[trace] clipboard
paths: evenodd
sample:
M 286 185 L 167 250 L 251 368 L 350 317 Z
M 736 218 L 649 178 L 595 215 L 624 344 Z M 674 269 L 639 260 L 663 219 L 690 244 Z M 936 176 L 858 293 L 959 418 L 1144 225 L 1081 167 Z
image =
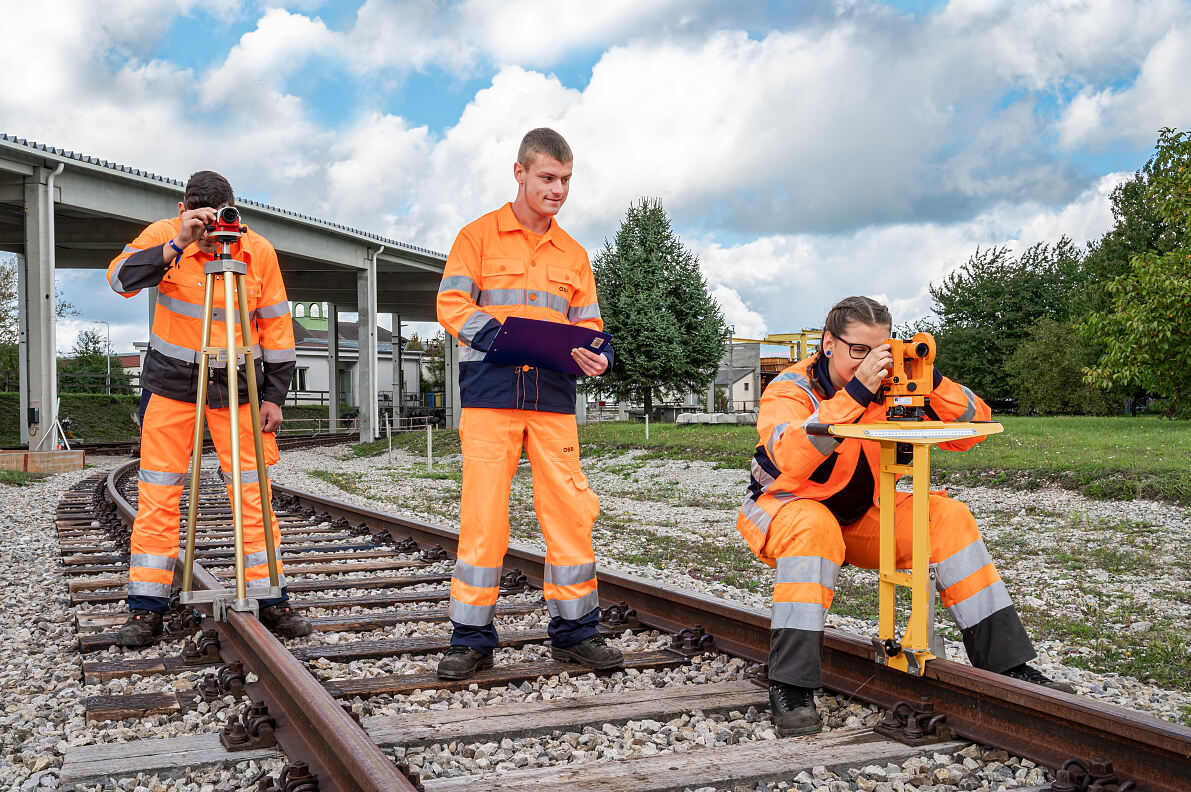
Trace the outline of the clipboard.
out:
M 597 354 L 601 353 L 611 341 L 612 335 L 581 326 L 517 317 L 509 317 L 505 321 L 485 356 L 484 362 L 505 365 L 530 365 L 582 376 L 583 372 L 571 356 L 572 348 L 585 348 Z

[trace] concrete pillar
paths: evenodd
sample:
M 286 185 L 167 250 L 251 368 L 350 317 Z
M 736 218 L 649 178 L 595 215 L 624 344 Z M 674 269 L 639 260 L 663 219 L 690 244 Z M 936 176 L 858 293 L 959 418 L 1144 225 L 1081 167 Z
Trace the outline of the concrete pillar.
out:
M 577 391 L 576 395 L 575 412 L 577 423 L 581 425 L 586 423 L 587 415 L 586 416 L 587 399 L 587 395 L 581 391 Z
M 29 447 L 30 435 L 29 409 L 32 390 L 30 381 L 28 347 L 28 313 L 26 308 L 28 291 L 26 283 L 27 274 L 26 265 L 26 257 L 22 254 L 14 254 L 16 258 L 18 322 L 19 333 L 18 338 L 18 361 L 19 375 L 18 379 L 19 405 L 18 423 L 19 427 L 19 441 L 22 446 Z
M 707 395 L 706 407 L 705 412 L 707 413 L 711 413 L 715 412 L 715 383 L 713 378 L 713 380 L 709 387 Z
M 359 360 L 359 436 L 362 443 L 377 439 L 379 422 L 378 391 L 379 387 L 376 326 L 377 317 L 376 262 L 375 257 L 370 257 L 366 269 L 357 273 L 357 293 Z
M 25 179 L 24 198 L 26 211 L 25 232 L 25 251 L 19 277 L 19 297 L 20 329 L 19 346 L 23 413 L 20 419 L 22 441 L 32 449 L 53 450 L 52 441 L 45 440 L 56 420 L 57 379 L 56 374 L 55 279 L 51 214 L 54 206 L 46 182 L 51 171 L 39 167 L 34 175 Z M 37 423 L 31 421 L 30 408 L 37 409 Z
M 458 429 L 461 414 L 461 403 L 459 387 L 459 354 L 457 341 L 448 332 L 445 336 L 444 362 L 446 418 L 446 428 Z
M 338 429 L 340 395 L 339 384 L 339 352 L 338 323 L 338 306 L 333 303 L 328 303 L 326 315 L 327 319 L 328 359 L 329 378 L 328 382 L 329 398 L 329 415 L 332 431 Z

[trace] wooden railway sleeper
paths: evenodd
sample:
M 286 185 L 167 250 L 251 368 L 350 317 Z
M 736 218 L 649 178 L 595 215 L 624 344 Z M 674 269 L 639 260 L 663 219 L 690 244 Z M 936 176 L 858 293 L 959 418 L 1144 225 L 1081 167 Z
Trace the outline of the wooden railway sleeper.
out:
M 1114 772 L 1112 763 L 1107 757 L 1095 756 L 1089 764 L 1075 758 L 1067 759 L 1056 772 L 1056 777 L 1049 788 L 1050 792 L 1128 792 L 1137 788 L 1133 780 L 1121 782 Z
M 935 712 L 933 703 L 929 697 L 923 696 L 915 703 L 904 701 L 897 701 L 888 709 L 883 720 L 873 727 L 873 731 L 913 747 L 954 740 L 954 734 L 951 728 L 946 725 L 946 715 Z
M 238 718 L 228 723 L 220 732 L 220 743 L 230 752 L 277 746 L 275 735 L 276 721 L 269 713 L 267 705 L 262 701 L 254 701 L 247 704 Z
M 203 665 L 211 665 L 220 661 L 220 641 L 218 632 L 214 629 L 205 629 L 200 632 L 196 638 L 188 639 L 182 650 L 181 657 L 184 664 L 196 666 Z

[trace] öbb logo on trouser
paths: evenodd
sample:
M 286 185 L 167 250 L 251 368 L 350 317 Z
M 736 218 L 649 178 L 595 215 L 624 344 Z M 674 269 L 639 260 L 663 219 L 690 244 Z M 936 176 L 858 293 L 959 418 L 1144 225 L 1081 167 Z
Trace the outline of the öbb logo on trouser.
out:
M 461 501 L 459 554 L 451 583 L 450 617 L 456 626 L 456 643 L 489 653 L 497 646 L 497 633 L 491 626 L 499 593 L 499 580 L 509 540 L 508 508 L 511 484 L 524 448 L 532 466 L 534 507 L 547 546 L 544 591 L 550 618 L 550 635 L 556 644 L 570 645 L 597 634 L 598 600 L 591 526 L 599 512 L 599 500 L 589 487 L 579 465 L 577 429 L 574 415 L 509 409 L 463 408 L 459 430 L 463 456 L 463 489 Z M 559 455 L 558 448 L 572 449 Z
M 130 608 L 164 610 L 171 592 L 179 549 L 179 500 L 189 477 L 188 470 L 192 448 L 195 414 L 195 404 L 151 394 L 145 404 L 142 422 L 140 469 L 138 475 L 138 509 L 133 528 L 128 588 Z M 242 484 L 243 504 L 247 584 L 251 587 L 268 586 L 262 506 L 257 480 L 255 453 L 248 405 L 240 405 L 240 417 Z M 232 469 L 229 409 L 215 409 L 207 407 L 206 420 L 224 472 Z M 265 463 L 270 466 L 280 459 L 274 434 L 264 434 Z M 280 545 L 280 534 L 275 514 L 272 519 L 275 547 Z M 224 473 L 224 480 L 231 495 L 231 473 Z M 285 586 L 282 575 L 278 581 Z

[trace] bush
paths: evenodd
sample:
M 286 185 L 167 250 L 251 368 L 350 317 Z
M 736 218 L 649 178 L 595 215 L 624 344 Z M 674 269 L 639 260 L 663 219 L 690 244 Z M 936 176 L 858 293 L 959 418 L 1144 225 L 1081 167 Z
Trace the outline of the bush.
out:
M 1078 331 L 1072 324 L 1056 322 L 1048 317 L 1042 317 L 1031 326 L 1026 337 L 1008 360 L 1006 368 L 1018 394 L 1018 412 L 1025 414 L 1109 415 L 1119 411 L 1116 400 L 1099 388 L 1084 381 L 1084 369 L 1095 362 L 1096 356 L 1081 339 Z

